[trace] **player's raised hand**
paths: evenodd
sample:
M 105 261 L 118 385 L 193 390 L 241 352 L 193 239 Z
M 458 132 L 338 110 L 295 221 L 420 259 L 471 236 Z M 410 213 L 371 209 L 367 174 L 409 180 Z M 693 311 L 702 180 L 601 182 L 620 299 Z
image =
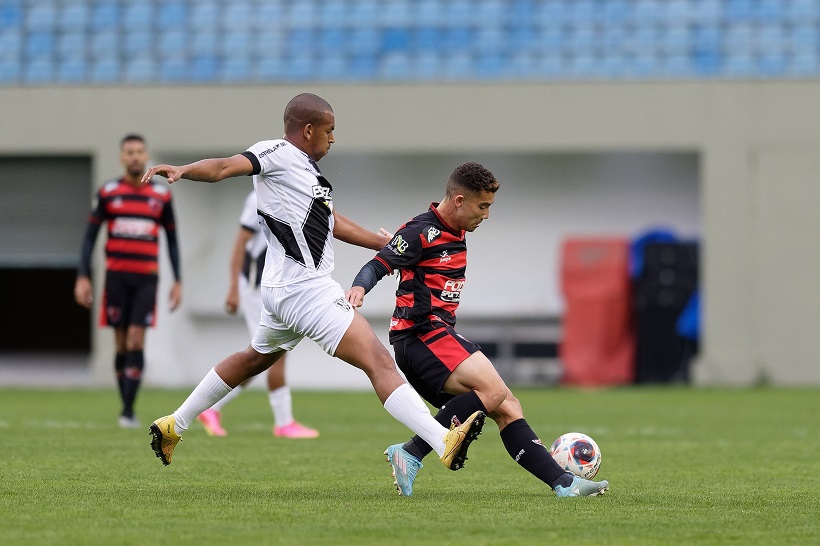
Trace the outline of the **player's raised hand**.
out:
M 182 167 L 165 164 L 161 164 L 152 167 L 145 173 L 141 181 L 143 184 L 147 183 L 156 175 L 166 177 L 169 184 L 176 182 L 182 177 L 183 171 Z
M 393 234 L 383 228 L 380 228 L 378 233 L 384 238 L 383 245 L 383 246 L 388 244 L 392 239 L 393 238 Z

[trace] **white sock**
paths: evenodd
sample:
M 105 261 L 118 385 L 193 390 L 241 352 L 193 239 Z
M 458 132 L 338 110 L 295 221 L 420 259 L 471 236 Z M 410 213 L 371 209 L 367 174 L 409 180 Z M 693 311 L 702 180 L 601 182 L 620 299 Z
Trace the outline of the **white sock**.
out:
M 288 386 L 283 386 L 268 392 L 269 401 L 273 414 L 276 427 L 285 426 L 293 422 L 292 401 L 291 392 Z
M 428 443 L 441 457 L 444 453 L 445 447 L 443 439 L 447 431 L 444 427 L 433 418 L 429 409 L 418 394 L 409 384 L 405 383 L 392 392 L 384 404 L 385 409 L 396 419 L 409 428 Z
M 236 397 L 243 392 L 244 388 L 244 383 L 236 387 L 224 397 L 216 403 L 210 408 L 218 412 L 221 412 L 223 407 Z
M 178 435 L 182 435 L 201 412 L 209 408 L 232 391 L 232 390 L 219 376 L 213 367 L 183 403 L 173 414 L 175 421 L 175 430 Z

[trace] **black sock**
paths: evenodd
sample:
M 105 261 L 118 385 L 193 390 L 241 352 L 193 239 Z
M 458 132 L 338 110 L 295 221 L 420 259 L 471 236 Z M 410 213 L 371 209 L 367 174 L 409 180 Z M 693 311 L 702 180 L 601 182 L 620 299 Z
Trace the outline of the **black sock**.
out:
M 461 421 L 467 418 L 475 412 L 479 410 L 486 413 L 486 409 L 475 391 L 470 391 L 454 397 L 443 406 L 434 417 L 441 424 L 446 428 L 450 427 L 454 415 Z M 415 436 L 403 445 L 403 449 L 421 460 L 433 450 L 422 438 Z
M 572 474 L 566 472 L 557 464 L 549 453 L 548 447 L 543 445 L 526 421 L 522 418 L 507 425 L 500 433 L 501 439 L 511 457 L 521 466 L 536 477 L 554 489 L 558 484 L 565 487 L 570 485 L 573 478 Z
M 133 407 L 141 381 L 142 372 L 144 367 L 144 357 L 142 349 L 135 351 L 129 351 L 126 356 L 123 381 L 124 385 L 123 390 L 123 410 L 122 415 L 129 418 L 133 417 Z
M 126 353 L 116 353 L 115 358 L 115 375 L 118 386 L 119 392 L 121 399 L 124 400 L 124 374 L 126 359 Z

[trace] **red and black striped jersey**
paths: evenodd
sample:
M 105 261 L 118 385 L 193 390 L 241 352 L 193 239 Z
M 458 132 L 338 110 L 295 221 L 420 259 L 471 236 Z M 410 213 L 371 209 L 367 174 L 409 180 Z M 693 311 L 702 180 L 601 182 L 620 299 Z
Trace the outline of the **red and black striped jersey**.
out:
M 434 329 L 444 323 L 454 326 L 456 321 L 455 313 L 460 301 L 460 295 L 464 285 L 466 269 L 466 248 L 465 231 L 452 229 L 442 220 L 436 208 L 439 203 L 433 203 L 428 211 L 414 218 L 401 227 L 390 242 L 377 255 L 375 259 L 383 263 L 389 271 L 398 270 L 400 275 L 396 298 L 396 306 L 392 317 L 389 336 L 391 343 L 399 339 Z
M 137 186 L 130 185 L 122 179 L 107 182 L 97 193 L 97 203 L 89 218 L 89 224 L 100 225 L 107 222 L 106 269 L 112 271 L 154 275 L 158 274 L 158 245 L 159 227 L 165 228 L 167 236 L 175 238 L 175 220 L 171 194 L 167 186 L 153 182 Z

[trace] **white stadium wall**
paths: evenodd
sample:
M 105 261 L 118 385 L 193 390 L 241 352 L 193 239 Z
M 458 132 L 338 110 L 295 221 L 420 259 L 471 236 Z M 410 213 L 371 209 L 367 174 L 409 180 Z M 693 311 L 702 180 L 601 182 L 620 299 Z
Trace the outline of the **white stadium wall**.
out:
M 820 263 L 820 218 L 813 210 L 820 197 L 820 123 L 820 83 L 662 83 L 624 84 L 240 87 L 0 88 L 0 156 L 91 155 L 95 179 L 77 191 L 90 194 L 102 181 L 120 173 L 116 144 L 127 131 L 145 134 L 155 163 L 237 153 L 255 141 L 282 136 L 282 107 L 296 93 L 307 90 L 322 95 L 333 104 L 337 117 L 336 146 L 320 166 L 334 185 L 337 208 L 367 227 L 392 229 L 439 198 L 448 173 L 460 161 L 477 160 L 487 164 L 503 182 L 489 222 L 470 236 L 471 260 L 462 314 L 466 317 L 535 318 L 560 314 L 562 307 L 557 280 L 557 247 L 565 235 L 611 233 L 630 237 L 650 225 L 662 224 L 702 241 L 701 275 L 705 305 L 701 355 L 693 371 L 695 383 L 710 385 L 820 385 L 820 296 L 815 275 Z M 164 307 L 170 275 L 166 262 L 160 289 L 160 327 L 149 333 L 146 382 L 153 385 L 191 385 L 224 354 L 242 347 L 247 338 L 242 321 L 225 316 L 221 308 L 227 276 L 227 255 L 235 232 L 239 207 L 251 181 L 237 180 L 211 186 L 187 182 L 173 186 L 179 219 L 185 292 L 183 308 L 171 316 Z M 287 375 L 295 388 L 365 387 L 364 375 L 324 355 L 308 341 L 297 348 Z M 383 338 L 394 280 L 386 278 L 368 298 L 365 314 Z M 96 330 L 90 360 L 98 383 L 111 382 L 111 332 Z M 336 278 L 345 286 L 372 252 L 339 245 Z M 103 267 L 98 243 L 95 266 Z

